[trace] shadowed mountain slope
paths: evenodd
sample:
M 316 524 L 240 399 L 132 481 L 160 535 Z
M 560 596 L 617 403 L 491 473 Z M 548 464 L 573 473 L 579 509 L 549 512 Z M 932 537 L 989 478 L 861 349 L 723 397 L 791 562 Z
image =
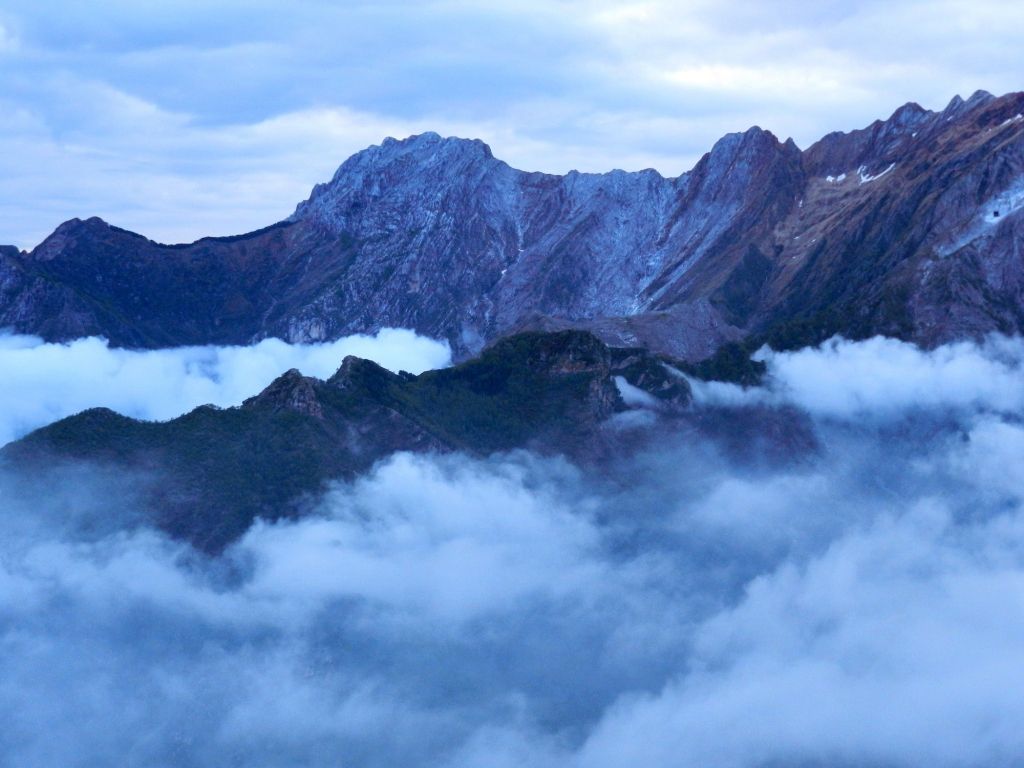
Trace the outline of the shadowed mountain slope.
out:
M 610 418 L 631 408 L 638 397 L 662 413 L 682 412 L 691 397 L 688 384 L 661 359 L 639 349 L 611 349 L 587 332 L 570 331 L 553 334 L 529 333 L 510 337 L 489 348 L 481 357 L 453 368 L 412 375 L 394 374 L 369 361 L 348 356 L 336 374 L 324 382 L 291 370 L 239 407 L 226 409 L 204 406 L 168 422 L 141 422 L 104 409 L 92 409 L 39 430 L 0 450 L 0 464 L 15 468 L 25 480 L 44 488 L 50 474 L 83 462 L 138 476 L 145 502 L 160 527 L 209 551 L 217 551 L 243 533 L 257 516 L 273 519 L 300 511 L 304 494 L 317 492 L 328 479 L 350 479 L 396 451 L 429 452 L 459 451 L 478 456 L 518 448 L 568 455 L 585 462 L 598 459 L 619 438 Z

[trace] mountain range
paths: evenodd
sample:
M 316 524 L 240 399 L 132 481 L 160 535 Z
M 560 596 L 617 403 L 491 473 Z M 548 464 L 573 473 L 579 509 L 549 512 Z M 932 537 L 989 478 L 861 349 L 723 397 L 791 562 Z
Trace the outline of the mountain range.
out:
M 860 131 L 831 134 L 804 150 L 757 127 L 722 138 L 690 171 L 669 179 L 654 171 L 554 175 L 517 171 L 495 157 L 483 142 L 423 134 L 384 142 L 352 156 L 286 220 L 244 235 L 204 238 L 186 245 L 162 245 L 94 218 L 67 221 L 30 252 L 0 247 L 0 326 L 58 341 L 96 334 L 128 348 L 247 343 L 270 336 L 306 343 L 395 325 L 449 341 L 457 359 L 467 359 L 505 335 L 528 330 L 585 329 L 615 347 L 642 347 L 686 361 L 702 360 L 730 342 L 801 346 L 841 333 L 853 339 L 882 333 L 929 346 L 955 339 L 1024 331 L 1024 92 L 997 97 L 981 91 L 936 113 L 910 103 Z
M 168 422 L 143 422 L 95 408 L 42 428 L 0 450 L 0 465 L 37 489 L 60 484 L 87 464 L 111 496 L 129 484 L 146 521 L 208 553 L 220 552 L 256 521 L 303 514 L 329 481 L 356 478 L 396 451 L 486 455 L 519 449 L 566 456 L 579 467 L 594 469 L 670 437 L 706 441 L 717 450 L 795 461 L 815 451 L 815 436 L 797 413 L 776 407 L 692 408 L 688 375 L 752 383 L 765 367 L 749 357 L 754 346 L 799 347 L 839 333 L 851 338 L 882 334 L 929 345 L 996 332 L 1024 332 L 1024 93 L 996 98 L 981 91 L 936 113 L 912 104 L 858 132 L 831 134 L 804 151 L 758 128 L 724 137 L 691 171 L 671 179 L 650 171 L 555 175 L 514 171 L 481 143 L 426 134 L 369 148 L 349 159 L 286 220 L 254 233 L 165 246 L 95 219 L 68 221 L 31 252 L 0 248 L 0 325 L 55 341 L 97 334 L 127 348 L 242 343 L 273 336 L 306 343 L 396 325 L 450 341 L 458 365 L 416 376 L 349 356 L 326 381 L 291 370 L 236 408 L 203 406 Z

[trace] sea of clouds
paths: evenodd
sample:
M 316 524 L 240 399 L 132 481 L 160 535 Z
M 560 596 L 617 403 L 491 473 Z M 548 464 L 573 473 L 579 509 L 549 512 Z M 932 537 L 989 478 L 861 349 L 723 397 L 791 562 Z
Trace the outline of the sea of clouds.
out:
M 94 489 L 87 470 L 73 488 L 34 489 L 17 478 L 0 478 L 0 713 L 0 752 L 11 766 L 536 766 L 983 766 L 1015 764 L 1024 751 L 1024 434 L 1024 343 L 995 338 L 926 351 L 892 340 L 841 341 L 796 353 L 763 353 L 770 374 L 760 389 L 701 384 L 695 407 L 706 419 L 754 408 L 776 409 L 810 425 L 818 445 L 786 460 L 739 459 L 713 441 L 683 428 L 596 476 L 565 461 L 518 452 L 489 458 L 396 455 L 356 482 L 334 484 L 301 520 L 257 525 L 223 555 L 209 560 L 149 529 L 107 530 L 65 524 L 66 515 L 102 517 L 124 501 Z M 133 396 L 139 413 L 169 415 L 192 401 L 159 387 Z M 46 387 L 0 404 L 23 413 Z

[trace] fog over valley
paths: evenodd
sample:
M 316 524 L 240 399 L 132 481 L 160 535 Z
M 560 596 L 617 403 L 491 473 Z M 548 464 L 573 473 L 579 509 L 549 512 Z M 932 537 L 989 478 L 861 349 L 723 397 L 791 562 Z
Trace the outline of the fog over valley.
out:
M 218 347 L 212 346 L 141 350 L 111 348 L 102 338 L 85 338 L 64 344 L 48 344 L 31 336 L 0 335 L 0 431 L 0 445 L 48 423 L 90 407 L 108 407 L 124 415 L 149 420 L 169 420 L 205 403 L 223 407 L 238 405 L 289 368 L 298 368 L 309 375 L 326 378 L 336 371 L 345 355 L 356 355 L 374 361 L 396 372 L 403 369 L 416 373 L 445 366 L 451 361 L 447 346 L 405 330 L 385 328 L 372 336 L 357 335 L 319 344 L 288 344 L 278 339 L 267 339 L 251 346 Z
M 303 501 L 302 514 L 256 524 L 219 555 L 203 554 L 149 526 L 130 474 L 99 461 L 82 462 L 59 486 L 0 471 L 0 712 L 0 751 L 7 765 L 382 766 L 972 766 L 1013 764 L 1024 751 L 1024 478 L 1023 341 L 995 336 L 926 350 L 893 339 L 834 340 L 795 352 L 757 352 L 768 369 L 760 386 L 693 381 L 693 423 L 734 425 L 746 414 L 769 413 L 778 430 L 759 441 L 710 428 L 699 433 L 639 401 L 607 428 L 649 437 L 598 469 L 549 453 L 396 453 L 354 480 L 338 480 Z M 78 410 L 98 405 L 146 419 L 168 419 L 204 402 L 234 406 L 290 367 L 325 378 L 352 352 L 411 373 L 449 364 L 447 347 L 407 332 L 386 332 L 313 347 L 266 342 L 250 347 L 126 352 L 89 339 L 58 346 L 13 336 L 0 343 L 0 441 Z
M 0 2 L 0 768 L 1024 768 L 1024 86 L 1024 4 L 993 0 L 571 0 L 243 3 L 232 0 L 84 3 Z

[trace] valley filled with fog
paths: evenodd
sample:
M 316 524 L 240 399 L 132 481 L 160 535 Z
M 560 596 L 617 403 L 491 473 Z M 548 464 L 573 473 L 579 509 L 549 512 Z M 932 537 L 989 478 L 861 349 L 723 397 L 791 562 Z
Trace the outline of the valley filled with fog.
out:
M 151 420 L 168 420 L 207 403 L 221 407 L 235 406 L 260 391 L 288 369 L 297 368 L 309 376 L 325 378 L 336 372 L 346 354 L 370 359 L 396 372 L 403 369 L 416 373 L 450 364 L 450 351 L 446 345 L 402 329 L 385 328 L 373 336 L 356 335 L 321 344 L 288 344 L 278 339 L 267 339 L 251 346 L 204 346 L 151 350 L 114 349 L 102 338 L 84 338 L 65 344 L 46 343 L 33 336 L 0 335 L 0 446 L 54 421 L 91 407 L 107 407 L 129 417 Z
M 97 491 L 99 466 L 83 466 L 74 486 L 41 488 L 9 474 L 0 476 L 0 712 L 0 751 L 12 765 L 503 766 L 1007 765 L 1024 751 L 1024 472 L 1024 342 L 993 337 L 925 351 L 894 340 L 833 341 L 794 353 L 759 352 L 769 371 L 761 387 L 694 382 L 694 409 L 708 419 L 731 409 L 765 409 L 809 435 L 798 449 L 755 434 L 743 451 L 679 428 L 598 474 L 559 458 L 520 451 L 488 457 L 397 453 L 354 482 L 336 482 L 296 520 L 257 524 L 223 554 L 210 558 L 137 523 L 132 500 Z M 126 352 L 94 339 L 53 346 L 22 336 L 0 341 L 0 443 L 86 407 L 103 405 L 135 417 L 165 420 L 204 403 L 235 406 L 289 367 L 324 378 L 350 353 L 413 372 L 449 364 L 448 347 L 401 330 L 299 348 L 269 340 L 253 347 Z

